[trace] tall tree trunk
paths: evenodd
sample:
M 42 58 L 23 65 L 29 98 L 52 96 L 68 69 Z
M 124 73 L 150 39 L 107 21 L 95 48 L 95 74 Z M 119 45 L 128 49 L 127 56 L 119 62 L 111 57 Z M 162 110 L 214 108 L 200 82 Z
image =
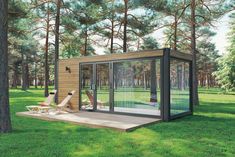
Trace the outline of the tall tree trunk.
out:
M 140 44 L 141 46 L 140 40 L 141 40 L 139 36 L 138 38 L 137 45 L 137 51 L 141 50 L 140 49 Z
M 181 90 L 184 90 L 185 88 L 185 63 L 184 63 L 180 66 L 182 66 L 181 71 L 181 81 L 180 79 L 181 83 Z
M 87 51 L 88 43 L 88 26 L 86 23 L 85 34 L 85 43 L 84 47 L 85 45 L 84 52 L 84 56 L 87 56 L 88 55 Z
M 8 0 L 1 0 L 0 3 L 0 49 L 0 133 L 4 133 L 9 132 L 12 130 L 11 125 L 10 113 L 9 104 L 9 90 L 8 71 L 8 25 L 8 19 L 7 21 L 8 13 Z
M 111 39 L 110 52 L 112 55 L 113 51 L 114 37 L 114 12 L 112 12 L 112 16 L 111 27 Z
M 135 71 L 136 71 L 135 67 L 132 67 L 131 78 L 131 87 L 134 87 L 135 85 Z
M 57 0 L 57 11 L 56 15 L 55 28 L 55 57 L 54 72 L 54 82 L 55 90 L 57 90 L 57 94 L 58 92 L 58 64 L 57 64 L 59 57 L 59 35 L 60 19 L 60 14 L 61 4 L 61 0 Z M 55 102 L 58 103 L 58 96 L 57 98 L 58 93 L 57 95 L 56 93 Z
M 196 5 L 195 0 L 191 0 L 191 49 L 193 58 L 192 65 L 192 70 L 193 76 L 192 80 L 193 84 L 193 88 L 192 92 L 193 98 L 193 105 L 199 105 L 198 91 L 198 87 L 197 72 L 197 66 L 196 59 L 197 61 L 196 54 L 196 33 L 195 35 L 196 29 L 196 24 L 195 13 Z
M 49 3 L 48 2 L 47 13 L 46 28 L 46 36 L 45 51 L 45 68 L 44 66 L 45 70 L 45 81 L 44 79 L 45 83 L 44 96 L 47 97 L 49 93 L 48 90 L 49 74 L 48 58 L 49 41 L 49 26 L 50 28 L 49 24 L 50 20 Z
M 144 86 L 144 90 L 147 90 L 147 84 L 146 75 L 146 71 L 144 71 L 143 80 Z
M 177 49 L 177 34 L 178 24 L 177 19 L 178 21 L 177 16 L 177 10 L 174 16 L 175 16 L 174 19 L 175 17 L 174 21 L 175 19 L 174 26 L 174 38 L 173 41 L 174 39 L 173 44 L 173 50 L 176 51 Z
M 30 85 L 29 71 L 28 58 L 29 57 L 26 57 L 25 68 L 25 78 L 26 88 L 29 89 Z
M 124 15 L 124 19 L 123 24 L 124 22 L 124 28 L 123 37 L 124 35 L 123 40 L 123 51 L 124 53 L 127 52 L 127 27 L 128 13 L 128 0 L 124 0 L 125 6 Z
M 41 88 L 43 88 L 43 75 L 41 75 L 39 79 L 39 83 Z
M 36 72 L 37 65 L 35 64 L 34 78 L 35 83 L 34 84 L 35 89 L 39 88 L 38 87 L 38 83 L 37 74 L 37 70 Z
M 112 10 L 111 14 L 112 12 L 111 25 L 111 39 L 110 48 L 110 52 L 111 54 L 114 53 L 114 33 L 115 21 L 115 17 L 114 4 L 114 0 L 112 0 Z
M 181 83 L 180 85 L 181 75 L 180 67 L 182 67 L 180 65 L 177 65 L 176 70 L 177 80 L 176 78 L 177 82 L 176 80 L 178 89 L 181 89 Z
M 204 75 L 203 68 L 199 74 L 201 74 L 198 76 L 201 76 L 197 79 L 200 81 L 200 85 L 198 81 L 198 83 L 202 88 L 203 86 L 204 79 Z
M 12 77 L 13 81 L 12 84 L 12 88 L 17 88 L 18 80 L 18 63 L 16 62 L 14 63 L 13 74 L 13 79 Z
M 26 81 L 27 83 L 26 78 L 26 65 L 24 57 L 23 51 L 21 52 L 22 66 L 22 85 L 21 83 L 22 87 L 22 90 L 27 90 L 27 85 Z
M 35 60 L 34 65 L 35 63 L 34 68 L 34 78 L 35 84 L 34 85 L 36 90 L 37 88 L 38 83 L 37 74 L 37 66 L 36 57 L 36 53 L 34 56 L 34 62 Z

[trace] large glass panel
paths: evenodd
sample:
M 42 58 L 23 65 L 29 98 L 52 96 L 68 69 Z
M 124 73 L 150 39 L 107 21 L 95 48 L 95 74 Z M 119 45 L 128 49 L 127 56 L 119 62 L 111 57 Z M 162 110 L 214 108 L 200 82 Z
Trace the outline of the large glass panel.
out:
M 93 88 L 94 84 L 93 77 L 93 66 L 92 64 L 88 64 L 86 65 L 82 65 L 81 68 L 81 109 L 84 110 L 93 110 L 94 108 L 94 92 Z
M 103 63 L 105 64 L 98 64 L 97 67 L 97 77 L 96 75 L 97 81 L 96 80 L 97 85 L 97 110 L 108 111 L 109 111 L 110 108 L 109 103 L 109 64 L 107 63 Z
M 152 115 L 156 115 L 160 116 L 160 59 L 147 59 L 143 60 L 131 60 L 115 63 L 114 64 L 114 112 L 122 112 L 139 114 Z
M 190 110 L 190 97 L 189 78 L 189 72 L 190 74 L 189 68 L 189 64 L 190 63 L 175 59 L 171 59 L 170 62 L 170 88 L 171 86 L 170 94 L 171 92 L 170 99 L 170 104 L 171 106 L 170 111 L 171 115 L 174 115 L 186 112 Z

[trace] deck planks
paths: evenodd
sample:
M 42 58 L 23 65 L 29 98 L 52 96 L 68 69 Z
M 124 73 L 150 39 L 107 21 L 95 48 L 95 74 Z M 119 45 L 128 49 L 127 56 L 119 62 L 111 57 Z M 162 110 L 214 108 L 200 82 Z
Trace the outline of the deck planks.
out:
M 95 112 L 80 112 L 82 111 L 75 113 L 66 113 L 57 115 L 45 114 L 38 114 L 27 112 L 18 112 L 17 114 L 18 116 L 29 117 L 43 120 L 52 121 L 58 121 L 67 122 L 75 124 L 82 125 L 94 128 L 108 128 L 116 130 L 125 132 L 134 130 L 141 127 L 155 123 L 160 122 L 161 120 L 157 118 L 142 117 L 132 116 L 114 114 Z

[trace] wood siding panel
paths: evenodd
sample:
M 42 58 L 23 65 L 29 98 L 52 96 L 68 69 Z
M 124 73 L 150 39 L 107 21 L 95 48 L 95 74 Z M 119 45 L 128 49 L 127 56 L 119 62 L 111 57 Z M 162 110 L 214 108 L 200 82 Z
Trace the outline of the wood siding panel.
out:
M 163 54 L 163 52 L 161 51 L 149 51 L 147 52 L 141 52 L 143 53 L 137 52 L 130 53 L 118 54 L 106 55 L 96 56 L 92 56 L 88 57 L 80 58 L 79 62 L 99 62 L 112 61 L 119 60 L 132 59 L 152 57 L 162 56 Z
M 70 59 L 66 59 L 60 60 L 60 64 L 65 64 L 69 62 L 72 65 L 76 65 L 79 61 L 80 63 L 89 62 L 102 62 L 116 60 L 132 59 L 139 58 L 150 57 L 154 57 L 163 56 L 163 50 L 145 50 L 147 51 L 131 52 L 119 54 L 100 55 L 94 56 L 89 56 L 77 58 Z
M 185 59 L 186 60 L 192 61 L 192 55 L 190 54 L 184 53 L 177 51 L 171 51 L 170 56 L 173 57 L 181 59 Z
M 58 76 L 58 98 L 59 102 L 63 101 L 63 99 L 69 94 L 67 93 L 73 90 L 76 90 L 76 92 L 70 102 L 70 105 L 71 109 L 76 110 L 78 110 L 78 99 L 79 95 L 78 86 L 79 81 L 78 72 L 79 72 L 78 67 L 79 63 L 77 62 L 71 63 L 73 62 L 68 61 L 64 62 L 65 61 L 59 61 Z M 66 66 L 70 68 L 71 72 L 70 73 L 64 69 L 66 69 L 66 68 Z

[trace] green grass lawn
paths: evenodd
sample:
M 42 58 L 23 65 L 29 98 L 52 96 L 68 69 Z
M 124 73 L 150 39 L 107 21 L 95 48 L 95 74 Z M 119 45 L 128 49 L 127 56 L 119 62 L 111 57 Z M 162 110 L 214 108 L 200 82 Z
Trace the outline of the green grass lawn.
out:
M 92 156 L 97 157 L 117 157 L 122 156 L 129 157 L 134 156 L 145 157 L 185 157 L 193 156 L 200 157 L 212 157 L 235 156 L 235 93 L 224 95 L 217 89 L 205 90 L 207 89 L 200 89 L 200 98 L 201 106 L 196 107 L 194 115 L 183 118 L 166 123 L 161 123 L 138 129 L 132 132 L 126 133 L 115 131 L 108 129 L 97 129 L 60 122 L 50 122 L 34 119 L 15 116 L 15 112 L 25 111 L 25 105 L 37 104 L 37 102 L 43 100 L 42 94 L 42 90 L 30 90 L 26 92 L 19 90 L 11 90 L 11 112 L 13 128 L 13 132 L 9 134 L 0 135 L 0 157 L 75 157 L 79 156 L 86 157 Z

